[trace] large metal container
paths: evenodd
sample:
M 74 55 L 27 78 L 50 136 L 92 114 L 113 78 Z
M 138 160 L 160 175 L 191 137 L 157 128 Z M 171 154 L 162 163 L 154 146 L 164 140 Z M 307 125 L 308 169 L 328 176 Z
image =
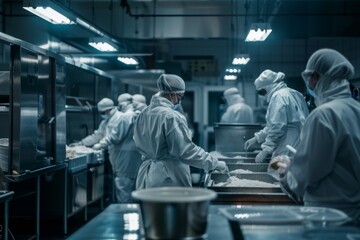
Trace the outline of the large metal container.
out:
M 217 192 L 230 192 L 241 193 L 239 192 L 246 193 L 282 193 L 280 185 L 276 179 L 270 175 L 266 173 L 260 173 L 238 174 L 233 174 L 230 176 L 235 176 L 240 179 L 252 180 L 256 180 L 261 181 L 267 183 L 275 184 L 278 186 L 270 187 L 260 187 L 252 186 L 240 187 L 218 186 L 214 185 L 222 182 L 226 182 L 230 175 L 226 173 L 212 173 L 207 176 L 206 175 L 205 184 L 208 188 L 213 190 Z
M 225 124 L 217 123 L 214 128 L 215 138 L 215 150 L 222 153 L 231 152 L 244 152 L 244 143 L 249 139 L 253 137 L 255 132 L 257 132 L 263 128 L 261 125 L 253 124 Z
M 135 191 L 131 194 L 135 199 L 140 200 L 140 204 L 143 222 L 146 238 L 155 239 L 202 239 L 206 237 L 206 233 L 208 213 L 208 208 L 211 200 L 216 199 L 216 193 L 212 190 L 197 188 L 171 187 L 163 187 L 161 188 L 152 188 Z

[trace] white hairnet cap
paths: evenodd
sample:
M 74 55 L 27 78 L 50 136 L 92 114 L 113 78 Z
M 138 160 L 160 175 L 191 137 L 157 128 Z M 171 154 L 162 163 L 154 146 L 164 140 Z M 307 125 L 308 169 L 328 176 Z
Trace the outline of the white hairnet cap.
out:
M 255 81 L 254 84 L 256 88 L 256 90 L 259 90 L 267 86 L 280 81 L 284 79 L 285 78 L 285 74 L 281 72 L 278 72 L 278 73 L 268 69 L 266 70 L 264 70 Z
M 334 79 L 346 79 L 351 78 L 354 74 L 354 67 L 342 54 L 335 50 L 331 49 L 320 49 L 312 54 L 307 63 L 305 71 L 315 71 L 321 75 L 325 75 Z
M 176 75 L 170 74 L 162 74 L 157 81 L 157 85 L 161 93 L 184 93 L 185 91 L 185 84 L 184 80 L 180 77 Z
M 132 97 L 133 101 L 138 103 L 142 103 L 146 104 L 146 97 L 144 95 L 138 94 L 134 94 Z
M 223 96 L 226 98 L 228 96 L 236 94 L 240 94 L 237 88 L 233 87 L 234 88 L 230 88 L 224 91 Z
M 99 112 L 102 112 L 113 108 L 114 107 L 114 103 L 111 99 L 107 98 L 104 98 L 98 102 L 97 107 Z
M 118 99 L 118 104 L 122 103 L 123 102 L 131 102 L 132 98 L 131 94 L 127 93 L 124 93 L 119 95 L 117 101 Z
M 230 88 L 224 91 L 223 95 L 229 105 L 235 104 L 236 103 L 243 102 L 244 100 L 241 96 L 239 90 L 237 88 L 233 87 L 234 88 Z

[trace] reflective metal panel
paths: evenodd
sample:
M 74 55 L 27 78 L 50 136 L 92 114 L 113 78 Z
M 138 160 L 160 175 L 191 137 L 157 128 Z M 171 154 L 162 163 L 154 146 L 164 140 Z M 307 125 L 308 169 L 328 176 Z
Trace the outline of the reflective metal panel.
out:
M 55 162 L 61 162 L 65 160 L 66 150 L 65 151 L 66 137 L 66 122 L 65 99 L 65 94 L 66 96 L 65 89 L 65 65 L 63 64 L 57 63 L 55 67 L 55 77 L 56 81 L 55 88 L 55 114 L 56 118 L 55 149 Z
M 225 153 L 228 152 L 244 152 L 244 145 L 245 141 L 253 137 L 254 133 L 262 129 L 261 125 L 251 124 L 222 124 L 218 123 L 214 128 L 215 136 L 215 148 L 217 152 Z
M 10 144 L 12 165 L 12 169 L 20 173 L 24 172 L 27 170 L 33 170 L 50 164 L 53 153 L 53 125 L 54 121 L 53 106 L 53 95 L 52 70 L 49 57 L 21 48 L 20 46 L 12 45 L 11 50 L 12 61 L 11 68 L 11 93 L 10 97 L 11 123 L 11 139 Z
M 36 158 L 37 122 L 38 112 L 37 105 L 38 99 L 36 94 L 37 92 L 37 85 L 36 77 L 37 71 L 36 67 L 37 61 L 37 56 L 28 52 L 22 52 L 22 49 L 18 46 L 14 45 L 11 47 L 12 63 L 11 73 L 12 75 L 12 92 L 10 106 L 12 109 L 12 131 L 10 144 L 12 151 L 12 168 L 19 173 L 32 168 L 31 164 Z M 23 156 L 26 156 L 26 160 L 22 161 Z
M 38 54 L 38 70 L 37 89 L 38 101 L 37 105 L 38 109 L 38 119 L 37 138 L 37 142 L 36 161 L 39 165 L 43 165 L 42 162 L 45 161 L 49 161 L 53 159 L 53 151 L 54 153 L 53 145 L 54 123 L 55 125 L 53 98 L 53 87 L 54 83 L 51 76 L 52 72 L 52 61 L 49 57 Z

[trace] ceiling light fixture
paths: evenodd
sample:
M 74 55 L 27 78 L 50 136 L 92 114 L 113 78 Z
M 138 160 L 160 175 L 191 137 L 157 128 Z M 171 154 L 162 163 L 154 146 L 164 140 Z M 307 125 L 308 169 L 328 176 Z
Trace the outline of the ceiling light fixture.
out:
M 225 72 L 232 74 L 238 74 L 242 71 L 241 70 L 240 68 L 233 67 L 229 67 L 227 68 L 226 68 Z
M 264 41 L 269 35 L 272 31 L 271 27 L 269 23 L 253 23 L 250 28 L 249 32 L 245 40 L 246 42 L 255 41 Z
M 71 14 L 64 11 L 61 7 L 49 0 L 48 1 L 40 0 L 25 0 L 23 4 L 23 8 L 28 11 L 36 15 L 53 24 L 75 24 L 75 17 L 71 15 Z
M 235 75 L 225 75 L 224 78 L 224 80 L 236 80 L 237 78 L 237 76 Z
M 119 59 L 117 60 L 127 65 L 137 65 L 139 64 L 136 58 L 130 57 L 120 57 L 116 58 Z
M 117 46 L 116 46 L 112 43 L 108 41 L 103 38 L 90 38 L 89 43 L 89 45 L 102 52 L 114 52 L 118 51 Z
M 234 65 L 246 65 L 250 60 L 250 58 L 248 54 L 238 54 L 240 55 L 236 55 L 233 60 L 232 63 Z

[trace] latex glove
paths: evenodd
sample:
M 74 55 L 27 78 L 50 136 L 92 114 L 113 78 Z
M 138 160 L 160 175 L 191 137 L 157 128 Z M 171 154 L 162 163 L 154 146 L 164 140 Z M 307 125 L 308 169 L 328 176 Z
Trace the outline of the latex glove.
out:
M 102 149 L 102 145 L 100 143 L 96 143 L 96 144 L 92 146 L 92 149 L 97 150 L 101 150 Z
M 285 176 L 288 171 L 291 164 L 291 159 L 289 156 L 285 155 L 281 155 L 272 159 L 269 165 L 272 168 L 277 171 L 280 177 L 281 177 Z
M 69 144 L 69 148 L 70 147 L 82 146 L 83 145 L 82 141 L 78 141 L 80 142 L 76 142 Z
M 247 151 L 256 144 L 257 144 L 257 140 L 256 137 L 254 137 L 246 141 L 244 145 L 244 149 Z
M 257 155 L 255 159 L 255 162 L 258 163 L 264 163 L 266 158 L 270 155 L 270 153 L 266 151 L 262 150 L 264 151 L 262 151 L 258 154 Z
M 229 171 L 227 166 L 225 162 L 223 161 L 218 161 L 217 163 L 217 167 L 216 165 L 215 170 L 217 170 L 221 172 L 227 172 Z

